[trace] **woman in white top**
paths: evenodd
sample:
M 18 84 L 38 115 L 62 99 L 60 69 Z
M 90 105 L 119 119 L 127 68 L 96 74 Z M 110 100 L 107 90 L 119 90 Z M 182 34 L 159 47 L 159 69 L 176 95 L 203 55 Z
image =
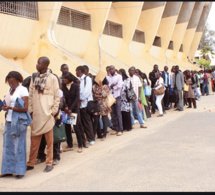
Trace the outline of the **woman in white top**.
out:
M 6 103 L 3 107 L 3 111 L 7 111 L 6 116 L 6 120 L 3 137 L 3 151 L 2 162 L 1 173 L 0 177 L 4 177 L 11 176 L 15 173 L 17 180 L 23 177 L 26 171 L 26 135 L 28 122 L 19 117 L 19 113 L 27 113 L 28 109 L 28 98 L 29 94 L 27 88 L 18 83 L 22 83 L 23 79 L 22 75 L 18 72 L 12 70 L 6 77 L 5 81 L 9 83 L 10 88 L 5 98 Z M 21 98 L 24 102 L 24 108 L 21 109 L 17 107 L 14 107 L 16 102 L 17 98 Z M 14 119 L 17 119 L 17 122 L 14 127 Z M 14 128 L 17 132 L 15 130 L 15 135 L 13 132 Z M 18 113 L 18 118 L 17 116 Z
M 159 113 L 158 117 L 162 117 L 163 116 L 162 101 L 162 100 L 164 96 L 164 94 L 160 95 L 156 95 L 156 104 L 158 108 L 159 112 Z M 157 75 L 156 76 L 157 80 L 154 87 L 155 90 L 159 89 L 164 85 L 164 81 L 162 77 L 161 78 L 161 74 L 163 73 L 159 72 L 155 74 Z

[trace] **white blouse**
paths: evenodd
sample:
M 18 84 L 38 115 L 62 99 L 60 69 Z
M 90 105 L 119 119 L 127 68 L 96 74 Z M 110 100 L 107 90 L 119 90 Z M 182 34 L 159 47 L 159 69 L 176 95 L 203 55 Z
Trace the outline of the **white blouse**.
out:
M 25 97 L 27 96 L 28 98 L 29 94 L 27 88 L 21 85 L 19 85 L 15 90 L 13 94 L 14 95 L 10 95 L 11 87 L 8 91 L 8 92 L 7 96 L 9 97 L 8 100 L 10 100 L 9 105 L 6 106 L 9 106 L 14 107 L 16 99 L 19 98 Z M 7 114 L 6 121 L 7 121 L 11 122 L 12 118 L 12 112 L 14 112 L 10 109 L 9 109 Z
M 155 86 L 155 90 L 156 90 L 162 87 L 162 84 L 164 84 L 164 81 L 162 77 L 161 77 L 156 81 L 155 85 L 159 84 L 156 88 Z

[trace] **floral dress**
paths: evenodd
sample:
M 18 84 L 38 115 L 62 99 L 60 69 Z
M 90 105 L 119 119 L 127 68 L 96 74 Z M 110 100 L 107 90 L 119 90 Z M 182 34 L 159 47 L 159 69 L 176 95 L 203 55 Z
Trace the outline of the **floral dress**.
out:
M 121 111 L 127 112 L 132 111 L 131 103 L 129 102 L 128 102 L 126 94 L 126 90 L 130 89 L 130 78 L 127 78 L 127 79 L 123 81 L 121 92 Z
M 93 86 L 93 93 L 94 97 L 96 96 L 94 95 L 99 95 L 101 96 L 102 94 L 102 98 L 96 98 L 93 99 L 98 99 L 99 101 L 100 106 L 101 110 L 101 112 L 97 112 L 93 114 L 95 115 L 100 115 L 105 116 L 107 115 L 112 111 L 110 107 L 107 106 L 106 101 L 105 101 L 107 96 L 109 95 L 110 91 L 108 86 L 107 85 L 103 85 L 103 89 L 101 91 L 101 88 L 96 84 L 94 85 Z

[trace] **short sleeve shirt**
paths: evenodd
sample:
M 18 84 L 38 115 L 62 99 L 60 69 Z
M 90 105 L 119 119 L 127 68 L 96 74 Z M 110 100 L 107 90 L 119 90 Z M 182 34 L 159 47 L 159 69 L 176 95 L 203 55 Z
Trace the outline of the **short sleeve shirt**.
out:
M 17 98 L 28 97 L 29 95 L 27 88 L 21 85 L 19 85 L 16 89 L 14 93 L 12 94 L 14 95 L 10 95 L 10 93 L 11 89 L 8 90 L 8 93 L 10 100 L 9 106 L 14 107 L 15 103 L 15 102 Z M 12 112 L 13 112 L 12 110 L 8 110 L 8 115 L 7 113 L 6 121 L 9 121 L 9 123 L 12 119 Z
M 140 77 L 138 77 L 135 75 L 132 76 L 134 77 L 130 77 L 131 82 L 135 93 L 138 99 L 139 95 L 139 89 L 138 91 L 139 87 L 142 87 L 142 84 L 139 78 Z

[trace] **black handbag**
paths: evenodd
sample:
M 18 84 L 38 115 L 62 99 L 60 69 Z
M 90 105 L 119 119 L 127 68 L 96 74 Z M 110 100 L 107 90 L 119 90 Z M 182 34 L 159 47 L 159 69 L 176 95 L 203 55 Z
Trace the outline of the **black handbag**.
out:
M 137 99 L 137 97 L 132 85 L 131 80 L 130 82 L 130 89 L 127 89 L 126 92 L 127 99 L 129 102 L 133 100 L 133 101 Z
M 87 111 L 90 115 L 91 114 L 98 112 L 102 112 L 101 111 L 100 105 L 98 100 L 93 100 L 95 101 L 89 101 L 87 105 Z

